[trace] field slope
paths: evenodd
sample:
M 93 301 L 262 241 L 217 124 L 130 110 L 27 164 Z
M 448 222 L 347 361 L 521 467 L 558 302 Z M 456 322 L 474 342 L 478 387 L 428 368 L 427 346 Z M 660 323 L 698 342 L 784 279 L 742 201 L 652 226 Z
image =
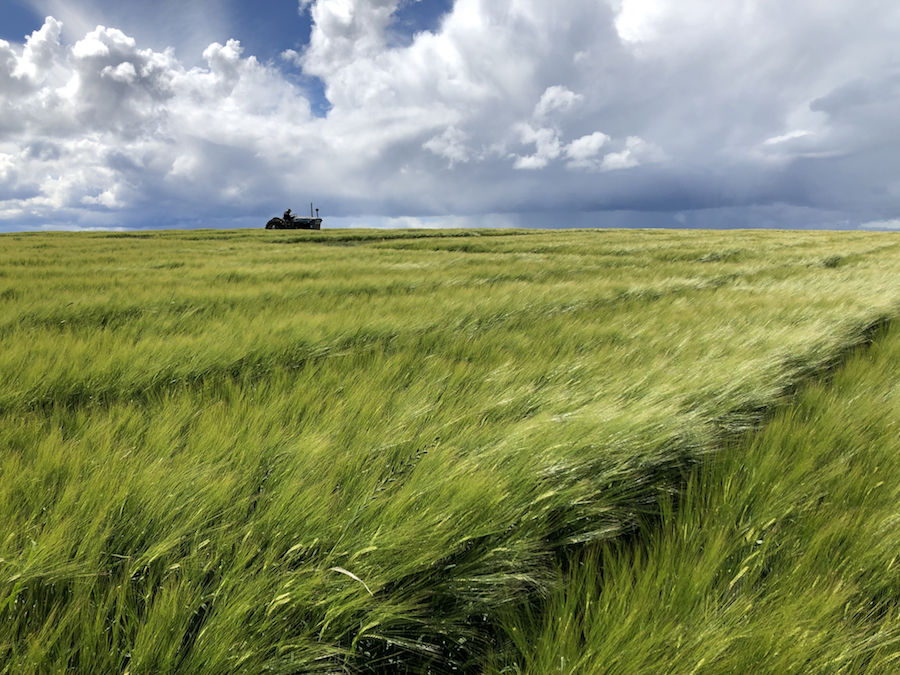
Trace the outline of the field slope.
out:
M 900 326 L 894 325 L 869 347 L 856 350 L 827 381 L 810 383 L 763 428 L 730 445 L 691 477 L 679 499 L 663 507 L 660 519 L 646 523 L 639 535 L 626 543 L 607 542 L 579 550 L 560 571 L 561 581 L 535 611 L 507 613 L 502 633 L 511 641 L 489 672 L 552 673 L 706 674 L 768 673 L 773 675 L 851 673 L 892 674 L 900 668 L 900 512 Z
M 506 662 L 522 668 L 541 660 L 513 638 L 512 618 L 561 595 L 559 561 L 635 538 L 672 498 L 696 465 L 744 436 L 811 378 L 826 372 L 898 312 L 900 237 L 885 233 L 595 231 L 257 232 L 4 235 L 0 254 L 0 673 L 161 673 L 442 672 Z M 542 635 L 539 618 L 521 629 Z

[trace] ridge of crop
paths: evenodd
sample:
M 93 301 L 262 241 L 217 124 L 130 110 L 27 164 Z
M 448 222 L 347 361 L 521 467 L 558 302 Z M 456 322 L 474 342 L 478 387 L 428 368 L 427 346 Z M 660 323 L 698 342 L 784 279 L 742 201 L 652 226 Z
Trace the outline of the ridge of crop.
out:
M 627 542 L 612 541 L 571 551 L 558 570 L 560 583 L 538 603 L 504 614 L 493 655 L 479 672 L 560 673 L 764 673 L 894 673 L 900 648 L 900 626 L 897 614 L 900 593 L 895 568 L 899 535 L 896 503 L 900 488 L 897 454 L 898 393 L 897 380 L 900 334 L 895 323 L 881 326 L 871 340 L 846 353 L 822 379 L 809 380 L 759 428 L 729 440 L 722 451 L 691 473 L 676 499 L 661 498 L 658 517 L 640 522 L 638 534 Z

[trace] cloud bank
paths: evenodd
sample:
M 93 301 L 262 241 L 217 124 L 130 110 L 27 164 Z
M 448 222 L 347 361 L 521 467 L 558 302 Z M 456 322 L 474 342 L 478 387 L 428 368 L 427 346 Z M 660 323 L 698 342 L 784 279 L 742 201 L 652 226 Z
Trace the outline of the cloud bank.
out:
M 261 226 L 272 214 L 313 201 L 342 224 L 479 223 L 570 225 L 877 227 L 893 229 L 900 214 L 900 125 L 900 63 L 893 54 L 900 29 L 900 6 L 889 1 L 663 0 L 456 0 L 436 25 L 400 41 L 394 27 L 401 0 L 301 0 L 298 10 L 313 22 L 308 43 L 263 62 L 233 39 L 214 42 L 186 61 L 171 48 L 160 51 L 139 44 L 124 27 L 95 26 L 67 44 L 61 22 L 51 16 L 21 44 L 0 41 L 0 230 L 57 227 Z M 329 106 L 323 117 L 296 70 L 320 84 Z

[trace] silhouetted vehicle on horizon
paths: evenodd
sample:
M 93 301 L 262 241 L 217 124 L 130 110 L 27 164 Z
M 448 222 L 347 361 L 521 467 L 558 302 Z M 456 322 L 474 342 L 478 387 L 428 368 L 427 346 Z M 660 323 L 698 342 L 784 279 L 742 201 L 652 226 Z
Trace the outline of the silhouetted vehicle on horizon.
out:
M 322 219 L 318 217 L 318 209 L 315 209 L 316 217 L 312 217 L 314 204 L 310 203 L 310 217 L 308 218 L 295 216 L 291 214 L 291 209 L 287 209 L 281 218 L 277 217 L 270 219 L 266 225 L 266 229 L 299 229 L 320 230 Z
M 321 230 L 322 218 L 314 218 L 292 217 L 289 222 L 280 217 L 276 217 L 269 220 L 266 225 L 266 229 L 298 229 Z

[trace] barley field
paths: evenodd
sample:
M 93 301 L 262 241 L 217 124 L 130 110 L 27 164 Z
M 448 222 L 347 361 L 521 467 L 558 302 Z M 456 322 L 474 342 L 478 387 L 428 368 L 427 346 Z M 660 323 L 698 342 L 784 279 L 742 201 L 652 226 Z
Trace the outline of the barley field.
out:
M 900 654 L 897 625 L 900 473 L 890 466 L 896 449 L 898 339 L 888 326 L 900 308 L 900 237 L 892 233 L 729 231 L 266 231 L 0 234 L 0 673 L 564 673 L 890 672 Z

